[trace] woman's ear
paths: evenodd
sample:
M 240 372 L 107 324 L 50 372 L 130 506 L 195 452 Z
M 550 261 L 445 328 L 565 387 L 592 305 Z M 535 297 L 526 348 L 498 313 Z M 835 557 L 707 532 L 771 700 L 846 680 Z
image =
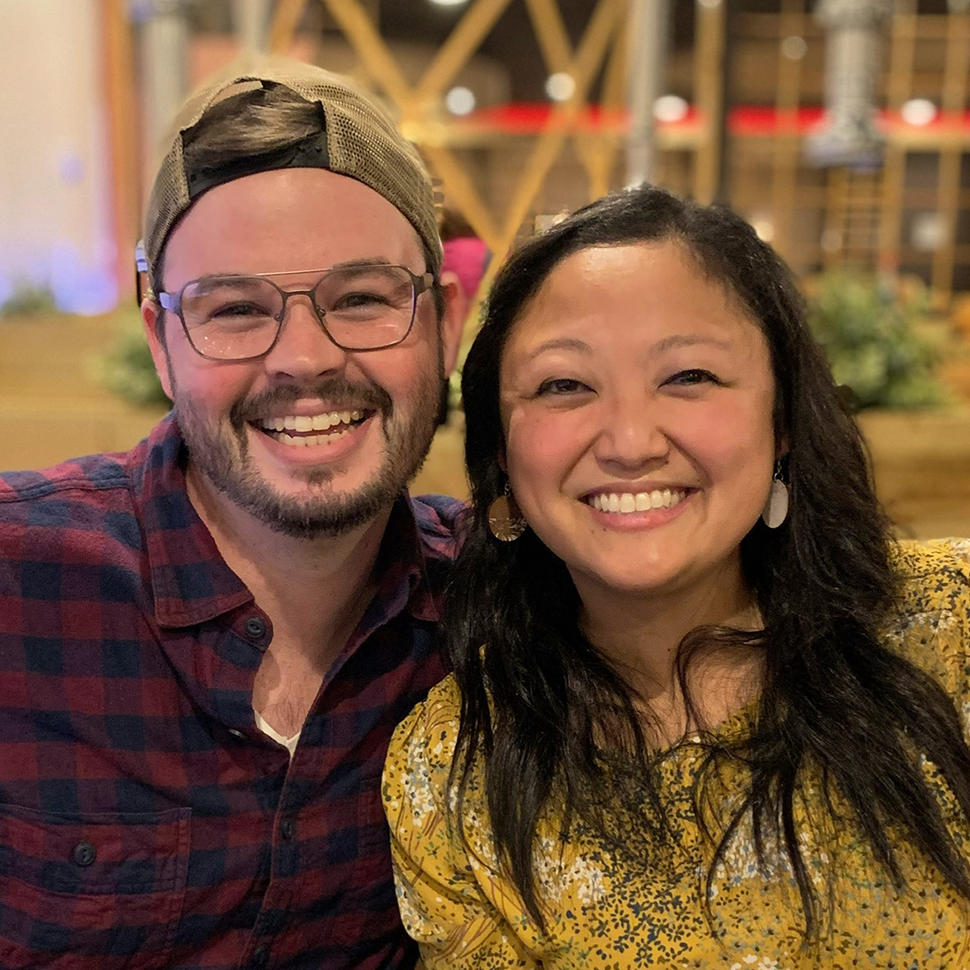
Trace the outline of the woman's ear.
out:
M 787 433 L 776 436 L 775 461 L 780 460 L 788 456 L 790 449 L 788 437 Z

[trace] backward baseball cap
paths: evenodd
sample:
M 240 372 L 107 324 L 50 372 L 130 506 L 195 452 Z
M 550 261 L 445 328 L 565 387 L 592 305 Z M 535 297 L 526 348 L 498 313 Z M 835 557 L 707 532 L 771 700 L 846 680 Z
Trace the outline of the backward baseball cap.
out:
M 215 186 L 255 172 L 292 167 L 318 167 L 356 179 L 380 194 L 409 220 L 424 245 L 430 262 L 428 269 L 437 277 L 442 258 L 431 179 L 415 148 L 404 138 L 389 115 L 366 93 L 345 76 L 300 61 L 277 56 L 249 55 L 191 94 L 174 119 L 165 143 L 169 146 L 157 170 L 146 208 L 143 239 L 136 254 L 137 269 L 153 273 L 172 227 L 202 193 Z M 243 155 L 214 169 L 194 170 L 183 151 L 185 137 L 215 107 L 236 93 L 282 85 L 321 110 L 321 130 L 303 141 L 259 155 Z

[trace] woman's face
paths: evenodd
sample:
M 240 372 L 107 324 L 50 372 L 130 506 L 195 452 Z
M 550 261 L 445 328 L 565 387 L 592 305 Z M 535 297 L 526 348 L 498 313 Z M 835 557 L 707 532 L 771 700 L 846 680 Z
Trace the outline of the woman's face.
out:
M 739 545 L 762 511 L 769 491 L 776 450 L 773 429 L 774 384 L 768 346 L 759 327 L 721 285 L 704 277 L 677 243 L 665 242 L 587 248 L 558 263 L 513 326 L 500 361 L 500 400 L 508 472 L 515 497 L 534 532 L 566 563 L 585 605 L 597 596 L 713 593 L 740 583 Z

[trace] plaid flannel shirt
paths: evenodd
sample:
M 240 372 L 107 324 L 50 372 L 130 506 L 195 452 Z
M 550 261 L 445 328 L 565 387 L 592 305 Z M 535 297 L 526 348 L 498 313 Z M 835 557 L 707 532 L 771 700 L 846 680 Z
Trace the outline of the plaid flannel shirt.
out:
M 84 970 L 257 967 L 374 969 L 413 967 L 416 957 L 397 916 L 379 787 L 385 749 L 394 726 L 445 672 L 436 641 L 437 597 L 455 548 L 453 525 L 460 503 L 444 498 L 398 499 L 381 548 L 378 594 L 321 687 L 293 757 L 254 727 L 253 679 L 272 634 L 271 622 L 223 559 L 185 494 L 183 442 L 171 416 L 131 453 L 84 457 L 43 472 L 11 473 L 0 477 L 0 967 Z

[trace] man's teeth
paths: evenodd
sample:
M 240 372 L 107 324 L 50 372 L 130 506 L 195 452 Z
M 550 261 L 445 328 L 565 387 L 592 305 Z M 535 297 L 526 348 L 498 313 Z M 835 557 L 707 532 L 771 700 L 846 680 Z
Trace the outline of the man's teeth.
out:
M 648 492 L 630 493 L 596 493 L 587 500 L 594 509 L 605 512 L 624 513 L 640 512 L 653 509 L 668 508 L 678 504 L 686 497 L 686 491 L 678 489 L 659 489 Z
M 310 416 L 298 415 L 292 415 L 262 419 L 259 424 L 264 430 L 277 432 L 292 431 L 300 432 L 325 431 L 340 424 L 347 425 L 362 418 L 362 412 L 355 410 L 335 411 Z

